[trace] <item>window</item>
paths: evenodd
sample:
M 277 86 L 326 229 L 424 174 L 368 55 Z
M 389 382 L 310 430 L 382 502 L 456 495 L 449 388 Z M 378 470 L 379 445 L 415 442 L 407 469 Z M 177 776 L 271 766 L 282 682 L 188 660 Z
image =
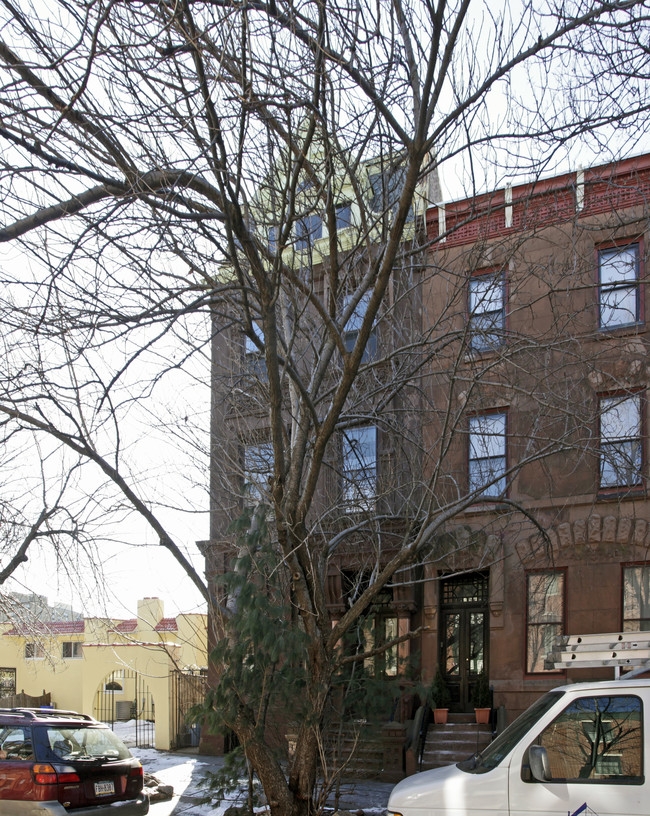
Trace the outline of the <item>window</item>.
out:
M 371 652 L 398 637 L 398 619 L 396 615 L 388 615 L 376 614 L 363 619 L 360 628 L 360 634 L 361 648 L 363 652 Z M 398 646 L 396 643 L 379 654 L 364 658 L 364 670 L 366 675 L 372 677 L 394 677 L 398 676 L 399 660 Z
M 343 338 L 346 351 L 351 352 L 355 345 L 365 316 L 367 311 L 370 299 L 370 293 L 368 292 L 363 294 L 348 320 L 345 327 L 344 338 Z M 376 328 L 373 327 L 367 341 L 361 360 L 362 364 L 373 360 L 377 357 L 377 343 Z M 344 308 L 346 310 L 351 300 L 351 296 L 346 296 L 344 302 Z
M 393 209 L 398 203 L 404 185 L 405 177 L 405 166 L 394 165 L 396 166 L 386 168 L 382 171 L 369 174 L 369 179 L 371 190 L 371 197 L 370 206 L 373 211 L 377 213 L 383 213 L 384 211 Z
M 600 398 L 600 488 L 631 486 L 641 484 L 642 452 L 641 413 L 641 395 Z
M 319 214 L 310 214 L 296 221 L 295 231 L 296 239 L 296 249 L 300 251 L 309 249 L 316 240 L 320 239 L 322 235 L 322 220 Z
M 42 758 L 48 761 L 72 761 L 88 763 L 93 768 L 97 759 L 113 761 L 118 765 L 118 760 L 124 760 L 130 756 L 130 752 L 113 731 L 109 728 L 94 728 L 84 724 L 79 726 L 69 725 L 52 725 L 43 729 L 44 733 L 39 741 L 44 749 L 49 750 L 50 755 L 45 754 Z M 110 813 L 112 807 L 117 806 L 118 813 L 120 809 L 117 802 L 113 805 L 107 803 L 105 808 L 99 807 Z
M 346 203 L 343 203 L 336 206 L 336 227 L 337 231 L 345 229 L 352 225 L 352 215 L 350 202 Z
M 33 760 L 33 752 L 31 740 L 31 731 L 29 728 L 5 726 L 0 732 L 0 759 L 15 760 Z
M 472 349 L 479 351 L 493 350 L 502 344 L 504 340 L 505 320 L 505 287 L 504 276 L 502 272 L 476 275 L 469 280 L 469 318 L 470 344 Z
M 369 653 L 398 638 L 400 634 L 399 621 L 394 609 L 393 588 L 385 587 L 375 598 L 369 612 L 359 620 L 356 629 L 351 632 L 351 652 L 356 654 Z M 370 677 L 394 677 L 401 673 L 399 644 L 394 644 L 384 650 L 364 658 L 363 663 L 364 675 Z M 351 607 L 361 594 L 369 588 L 370 573 L 365 571 L 356 572 L 350 571 L 342 571 L 342 588 L 347 607 Z
M 497 497 L 505 492 L 506 486 L 505 474 L 506 464 L 506 415 L 502 413 L 494 413 L 470 417 L 469 458 L 469 491 L 476 491 L 482 488 L 481 495 L 491 497 Z
M 16 692 L 16 668 L 0 667 L 0 697 L 4 697 L 14 695 Z
M 25 659 L 40 659 L 44 658 L 44 651 L 43 646 L 39 644 L 34 642 L 25 642 Z
M 82 658 L 82 643 L 78 641 L 73 641 L 71 642 L 63 642 L 62 647 L 62 657 L 65 659 L 77 659 Z
M 250 376 L 262 379 L 266 379 L 266 366 L 264 353 L 249 336 L 244 335 L 244 364 L 246 373 Z M 252 323 L 253 332 L 262 345 L 262 350 L 264 346 L 264 335 L 262 329 L 256 322 Z
M 544 663 L 547 653 L 553 649 L 556 637 L 564 633 L 564 574 L 560 572 L 540 572 L 527 575 L 527 593 L 526 672 L 537 673 L 546 671 Z
M 343 500 L 352 509 L 369 509 L 373 505 L 376 494 L 377 470 L 377 431 L 375 426 L 368 426 L 345 431 L 343 435 Z
M 122 693 L 124 688 L 125 680 L 125 669 L 116 669 L 104 679 L 104 691 L 108 691 L 114 693 Z
M 639 245 L 635 243 L 627 246 L 600 250 L 598 254 L 599 289 L 599 319 L 601 328 L 610 329 L 637 323 L 640 319 L 639 256 Z
M 268 495 L 269 483 L 273 473 L 273 451 L 272 444 L 268 442 L 260 444 L 244 446 L 244 494 L 246 503 L 250 505 L 268 501 Z
M 623 574 L 623 631 L 650 631 L 650 566 L 632 566 L 624 568 Z
M 537 741 L 547 752 L 550 770 L 550 782 L 588 783 L 606 780 L 612 783 L 641 784 L 643 780 L 642 759 L 643 731 L 643 713 L 641 700 L 637 696 L 620 694 L 615 696 L 591 697 L 581 698 L 569 704 L 561 714 L 541 733 Z

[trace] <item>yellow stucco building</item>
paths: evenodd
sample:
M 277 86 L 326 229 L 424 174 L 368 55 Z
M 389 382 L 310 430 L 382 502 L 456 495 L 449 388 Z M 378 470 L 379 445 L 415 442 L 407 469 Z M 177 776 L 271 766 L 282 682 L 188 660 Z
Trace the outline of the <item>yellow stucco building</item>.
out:
M 182 744 L 190 726 L 184 721 L 187 710 L 200 696 L 207 663 L 207 615 L 198 613 L 180 614 L 173 618 L 164 617 L 164 602 L 156 597 L 138 600 L 136 618 L 128 620 L 101 618 L 31 624 L 4 623 L 0 631 L 0 697 L 20 692 L 35 696 L 48 692 L 55 708 L 76 710 L 110 722 L 134 719 L 147 727 L 147 732 L 156 748 L 166 750 Z

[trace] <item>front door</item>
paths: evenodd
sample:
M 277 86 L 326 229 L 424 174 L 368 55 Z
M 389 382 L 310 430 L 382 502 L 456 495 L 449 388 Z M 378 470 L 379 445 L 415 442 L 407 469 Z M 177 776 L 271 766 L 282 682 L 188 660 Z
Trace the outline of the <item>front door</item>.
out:
M 442 627 L 441 650 L 441 665 L 451 693 L 451 709 L 457 711 L 471 711 L 473 707 L 471 700 L 472 691 L 479 674 L 488 669 L 488 597 L 488 572 L 475 572 L 443 580 L 441 590 L 441 619 Z

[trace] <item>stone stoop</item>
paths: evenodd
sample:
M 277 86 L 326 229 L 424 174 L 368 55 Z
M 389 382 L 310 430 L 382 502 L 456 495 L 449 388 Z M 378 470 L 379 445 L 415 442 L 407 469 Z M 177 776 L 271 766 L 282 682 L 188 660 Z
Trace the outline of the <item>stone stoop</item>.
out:
M 421 770 L 426 770 L 456 763 L 468 758 L 478 751 L 482 750 L 492 741 L 492 730 L 490 725 L 476 724 L 474 714 L 459 714 L 449 713 L 448 718 L 448 723 L 444 725 L 430 724 L 428 729 L 426 741 L 422 759 Z
M 329 762 L 336 768 L 344 766 L 343 777 L 376 778 L 381 777 L 384 766 L 384 751 L 381 728 L 373 725 L 365 724 L 345 724 L 342 728 L 339 736 L 337 728 L 330 736 L 329 749 L 326 753 Z

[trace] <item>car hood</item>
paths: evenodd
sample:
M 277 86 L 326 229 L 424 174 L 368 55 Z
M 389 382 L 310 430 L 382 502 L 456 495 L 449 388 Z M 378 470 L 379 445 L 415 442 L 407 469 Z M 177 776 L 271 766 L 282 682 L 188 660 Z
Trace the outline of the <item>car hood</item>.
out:
M 388 804 L 388 811 L 406 812 L 411 813 L 418 810 L 425 811 L 430 814 L 460 812 L 468 810 L 492 811 L 502 813 L 507 812 L 508 784 L 507 767 L 499 767 L 485 773 L 478 774 L 465 772 L 453 764 L 445 767 L 419 773 L 405 779 L 398 783 L 391 793 Z
M 454 765 L 418 773 L 403 780 L 397 784 L 390 794 L 388 805 L 389 810 L 398 810 L 407 804 L 412 807 L 424 807 L 423 798 L 427 800 L 429 807 L 432 792 L 441 792 L 448 785 L 455 787 L 463 782 L 459 778 L 469 776 L 462 772 Z

